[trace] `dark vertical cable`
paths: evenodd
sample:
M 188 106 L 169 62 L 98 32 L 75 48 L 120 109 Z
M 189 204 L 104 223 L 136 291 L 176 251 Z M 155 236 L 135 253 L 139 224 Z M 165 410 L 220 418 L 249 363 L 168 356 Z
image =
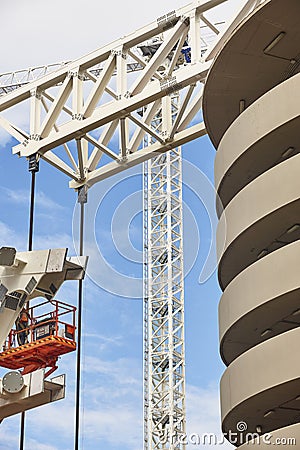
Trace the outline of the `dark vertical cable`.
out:
M 31 175 L 31 189 L 30 206 L 30 210 L 29 227 L 28 246 L 28 251 L 32 251 L 33 237 L 34 217 L 35 196 L 35 178 L 36 172 L 32 170 Z
M 20 431 L 20 450 L 22 450 L 24 449 L 25 425 L 25 412 L 22 412 L 21 414 Z
M 81 376 L 81 358 L 82 324 L 82 310 L 83 288 L 83 280 L 79 280 L 78 293 L 78 313 L 77 336 L 77 351 L 76 374 L 76 388 L 75 411 L 75 439 L 74 450 L 79 450 L 80 419 L 80 398 Z M 84 211 L 85 203 L 87 203 L 87 191 L 85 185 L 78 191 L 78 202 L 80 205 L 80 219 L 79 242 L 79 255 L 83 257 L 84 241 Z
M 28 251 L 32 251 L 33 238 L 34 220 L 35 193 L 35 183 L 36 179 L 35 175 L 39 170 L 39 162 L 36 155 L 29 158 L 29 170 L 31 173 L 31 182 L 30 205 L 29 223 L 28 240 Z M 25 428 L 25 412 L 21 412 L 20 433 L 20 444 L 19 446 L 20 450 L 24 450 Z

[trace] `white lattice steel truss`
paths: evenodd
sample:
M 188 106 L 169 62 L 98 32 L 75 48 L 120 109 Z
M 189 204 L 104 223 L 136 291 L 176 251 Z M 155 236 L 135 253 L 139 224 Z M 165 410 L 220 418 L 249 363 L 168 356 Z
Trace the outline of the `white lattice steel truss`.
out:
M 26 157 L 36 155 L 67 175 L 71 179 L 70 187 L 76 189 L 83 185 L 90 186 L 101 180 L 142 162 L 148 161 L 144 176 L 145 210 L 145 306 L 144 310 L 145 360 L 145 450 L 164 449 L 182 450 L 185 446 L 177 441 L 185 429 L 184 322 L 181 161 L 180 146 L 205 134 L 205 126 L 197 117 L 202 105 L 202 87 L 215 56 L 238 24 L 259 5 L 269 0 L 243 0 L 243 7 L 235 19 L 220 34 L 219 26 L 208 20 L 206 13 L 217 6 L 231 0 L 198 0 L 186 6 L 161 17 L 156 21 L 125 37 L 72 62 L 56 64 L 0 74 L 0 125 L 19 142 L 13 149 L 13 153 Z M 24 107 L 22 125 L 13 123 L 5 116 L 7 111 L 20 106 Z
M 77 189 L 84 184 L 88 186 L 157 155 L 180 146 L 205 134 L 206 130 L 202 121 L 195 121 L 202 104 L 202 87 L 211 64 L 220 47 L 240 21 L 261 3 L 271 0 L 248 0 L 237 17 L 224 32 L 220 33 L 217 26 L 209 21 L 205 13 L 229 0 L 198 0 L 184 7 L 163 16 L 156 21 L 73 62 L 49 65 L 0 75 L 0 125 L 20 143 L 13 148 L 13 153 L 26 157 L 36 154 L 71 178 L 70 187 Z M 174 92 L 178 92 L 182 101 L 177 118 L 167 135 L 161 135 L 153 130 L 150 125 L 165 98 Z M 22 106 L 22 124 L 15 124 L 5 116 L 6 111 L 15 108 Z M 154 138 L 148 146 L 143 146 L 143 136 L 148 133 Z M 144 54 L 141 49 L 148 45 L 149 40 L 155 50 Z M 146 109 L 146 114 L 141 118 L 138 113 L 141 108 Z
M 145 357 L 144 374 L 145 378 L 144 393 L 145 398 L 144 431 L 144 440 L 145 450 L 164 449 L 178 450 L 185 448 L 180 442 L 185 432 L 185 386 L 184 341 L 184 304 L 182 229 L 182 192 L 181 149 L 176 149 L 151 160 L 145 164 L 145 193 L 146 219 L 145 271 Z
M 55 65 L 46 67 L 44 76 L 27 84 L 25 83 L 44 69 L 40 68 L 28 70 L 27 79 L 25 73 L 4 74 L 0 76 L 4 83 L 2 92 L 9 92 L 7 81 L 11 75 L 13 83 L 12 88 L 21 86 L 0 97 L 0 124 L 20 143 L 14 147 L 13 152 L 24 157 L 36 154 L 70 177 L 70 187 L 77 188 L 84 184 L 90 186 L 100 180 L 206 134 L 203 122 L 192 123 L 201 107 L 202 86 L 211 63 L 215 50 L 204 52 L 207 47 L 202 31 L 204 27 L 214 35 L 220 32 L 206 17 L 205 13 L 227 0 L 211 0 L 204 3 L 200 0 L 161 17 L 149 25 L 125 37 L 57 69 Z M 170 132 L 165 137 L 154 132 L 149 125 L 164 99 L 176 90 L 182 98 L 182 107 Z M 21 104 L 27 106 L 27 114 L 24 108 L 22 124 L 15 124 L 5 118 L 5 111 Z M 158 45 L 154 54 L 144 55 L 139 49 L 150 40 L 156 40 Z M 260 2 L 249 0 L 238 20 L 242 18 Z M 154 139 L 147 147 L 142 146 L 144 133 L 150 133 Z M 147 109 L 146 115 L 141 119 L 136 112 L 142 107 Z M 185 46 L 190 49 L 190 58 L 186 59 L 182 52 Z M 226 39 L 226 32 L 221 39 Z

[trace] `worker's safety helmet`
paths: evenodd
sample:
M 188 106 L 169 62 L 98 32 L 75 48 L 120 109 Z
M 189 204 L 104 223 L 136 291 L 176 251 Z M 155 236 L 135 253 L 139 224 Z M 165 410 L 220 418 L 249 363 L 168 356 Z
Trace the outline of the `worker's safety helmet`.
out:
M 28 322 L 28 317 L 27 313 L 23 311 L 20 316 L 20 321 L 23 322 Z

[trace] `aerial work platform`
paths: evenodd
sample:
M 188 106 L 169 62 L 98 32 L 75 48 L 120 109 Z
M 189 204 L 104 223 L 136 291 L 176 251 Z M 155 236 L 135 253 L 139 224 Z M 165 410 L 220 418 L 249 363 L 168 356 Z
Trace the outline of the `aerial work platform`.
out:
M 44 377 L 46 377 L 56 370 L 58 358 L 62 355 L 76 350 L 75 333 L 75 318 L 76 308 L 72 306 L 57 300 L 51 300 L 45 301 L 24 311 L 21 315 L 25 316 L 27 320 L 17 322 L 16 329 L 12 329 L 4 345 L 3 351 L 0 354 L 0 366 L 13 370 L 20 370 L 22 375 L 27 374 L 42 368 L 49 368 Z

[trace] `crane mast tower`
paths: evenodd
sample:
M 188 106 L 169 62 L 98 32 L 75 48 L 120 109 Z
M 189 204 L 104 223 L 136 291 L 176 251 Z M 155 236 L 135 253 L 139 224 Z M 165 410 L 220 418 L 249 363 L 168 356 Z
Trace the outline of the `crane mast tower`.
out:
M 185 432 L 185 372 L 184 349 L 184 288 L 183 284 L 184 274 L 183 268 L 182 209 L 182 182 L 181 149 L 178 148 L 144 163 L 144 221 L 145 233 L 144 256 L 144 380 L 144 446 L 145 450 L 163 449 L 167 448 L 179 450 L 185 448 L 180 442 L 180 438 Z

